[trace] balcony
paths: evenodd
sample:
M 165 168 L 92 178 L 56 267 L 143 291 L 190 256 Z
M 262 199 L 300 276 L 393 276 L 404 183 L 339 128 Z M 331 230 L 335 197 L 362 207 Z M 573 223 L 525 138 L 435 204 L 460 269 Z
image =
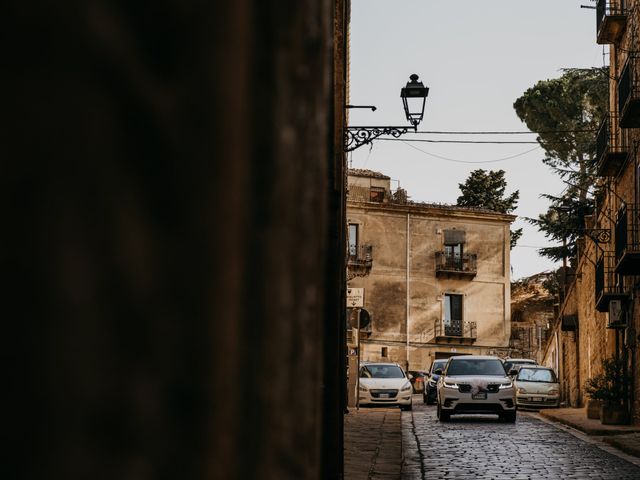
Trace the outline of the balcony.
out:
M 617 115 L 613 114 L 608 114 L 603 121 L 597 134 L 596 147 L 597 175 L 604 177 L 613 177 L 617 176 L 628 157 L 627 137 L 618 127 L 618 122 Z
M 596 20 L 597 44 L 610 44 L 615 43 L 620 40 L 626 26 L 627 20 L 627 14 L 623 0 L 598 0 L 596 7 Z
M 595 294 L 596 310 L 603 312 L 609 312 L 609 305 L 612 300 L 622 300 L 628 298 L 628 291 L 624 286 L 623 277 L 619 274 L 615 272 L 615 255 L 611 252 L 603 252 L 596 263 L 595 272 Z
M 620 128 L 635 128 L 640 127 L 640 86 L 638 83 L 637 69 L 638 71 L 637 58 L 632 54 L 627 60 L 622 70 L 618 84 L 618 108 L 620 124 Z
M 477 327 L 476 322 L 467 322 L 460 320 L 452 320 L 448 321 L 442 320 L 436 320 L 434 323 L 434 337 L 430 343 L 434 342 L 440 344 L 449 344 L 470 345 L 476 342 L 477 335 Z
M 451 254 L 443 252 L 436 252 L 436 276 L 447 276 L 474 277 L 477 273 L 477 254 L 464 254 L 460 255 L 456 254 Z
M 373 260 L 372 251 L 372 246 L 364 244 L 362 245 L 350 245 L 348 252 L 348 267 L 357 267 L 369 269 L 372 267 Z
M 639 217 L 640 211 L 637 204 L 625 205 L 618 211 L 615 227 L 615 259 L 616 263 L 615 268 L 616 273 L 623 275 L 640 275 L 640 231 L 639 233 L 640 221 Z

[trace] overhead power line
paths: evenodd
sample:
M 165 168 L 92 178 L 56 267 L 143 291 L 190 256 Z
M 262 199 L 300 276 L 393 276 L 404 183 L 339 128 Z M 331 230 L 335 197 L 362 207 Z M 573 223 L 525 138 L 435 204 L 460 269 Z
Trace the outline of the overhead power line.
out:
M 501 141 L 489 140 L 485 141 L 475 140 L 444 140 L 422 139 L 410 139 L 410 140 L 391 138 L 379 138 L 375 141 L 401 141 L 431 143 L 444 143 L 467 144 L 540 144 L 536 141 Z
M 556 133 L 560 134 L 569 133 L 597 133 L 597 130 L 589 129 L 587 130 L 555 130 L 535 132 L 529 131 L 421 131 L 413 132 L 419 134 L 432 134 L 447 135 L 451 134 L 464 135 L 511 135 L 534 134 L 551 134 Z
M 492 160 L 476 161 L 469 161 L 450 158 L 431 153 L 417 147 L 405 141 L 404 143 L 408 146 L 420 152 L 432 157 L 440 159 L 446 161 L 455 163 L 470 164 L 480 164 L 493 163 L 505 161 L 513 159 L 527 154 L 541 148 L 540 145 L 534 148 L 517 154 Z

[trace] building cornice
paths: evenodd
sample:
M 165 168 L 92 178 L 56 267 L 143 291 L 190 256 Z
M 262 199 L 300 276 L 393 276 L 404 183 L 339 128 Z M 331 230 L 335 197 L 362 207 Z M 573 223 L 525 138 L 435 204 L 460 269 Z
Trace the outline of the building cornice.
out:
M 426 216 L 440 216 L 464 219 L 475 219 L 490 220 L 508 223 L 511 223 L 517 219 L 517 215 L 504 214 L 481 209 L 472 209 L 447 205 L 427 204 L 403 204 L 355 201 L 347 200 L 347 208 L 354 208 L 400 214 L 414 214 Z

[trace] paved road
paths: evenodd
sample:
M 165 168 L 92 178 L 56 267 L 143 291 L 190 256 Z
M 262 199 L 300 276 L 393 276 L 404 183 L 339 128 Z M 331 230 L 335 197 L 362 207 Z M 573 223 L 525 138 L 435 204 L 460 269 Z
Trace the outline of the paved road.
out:
M 436 419 L 435 407 L 424 405 L 418 396 L 414 396 L 414 410 L 402 414 L 403 445 L 405 459 L 402 480 L 449 479 L 503 479 L 507 480 L 526 479 L 586 479 L 640 480 L 640 467 L 626 461 L 537 418 L 519 413 L 516 424 L 501 423 L 493 416 L 455 416 L 450 423 L 441 423 Z

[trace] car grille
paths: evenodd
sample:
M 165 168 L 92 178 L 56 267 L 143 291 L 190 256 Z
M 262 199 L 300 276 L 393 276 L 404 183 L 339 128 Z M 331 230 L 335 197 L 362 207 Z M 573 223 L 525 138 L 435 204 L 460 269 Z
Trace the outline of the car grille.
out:
M 471 390 L 471 385 L 469 384 L 459 384 L 458 388 L 460 393 L 469 393 Z
M 487 391 L 491 393 L 498 393 L 499 389 L 499 384 L 489 384 L 487 387 Z
M 397 396 L 398 390 L 396 389 L 372 389 L 371 391 L 370 389 L 371 396 L 374 398 L 380 398 L 380 394 L 384 394 L 388 395 L 388 398 L 393 398 Z

